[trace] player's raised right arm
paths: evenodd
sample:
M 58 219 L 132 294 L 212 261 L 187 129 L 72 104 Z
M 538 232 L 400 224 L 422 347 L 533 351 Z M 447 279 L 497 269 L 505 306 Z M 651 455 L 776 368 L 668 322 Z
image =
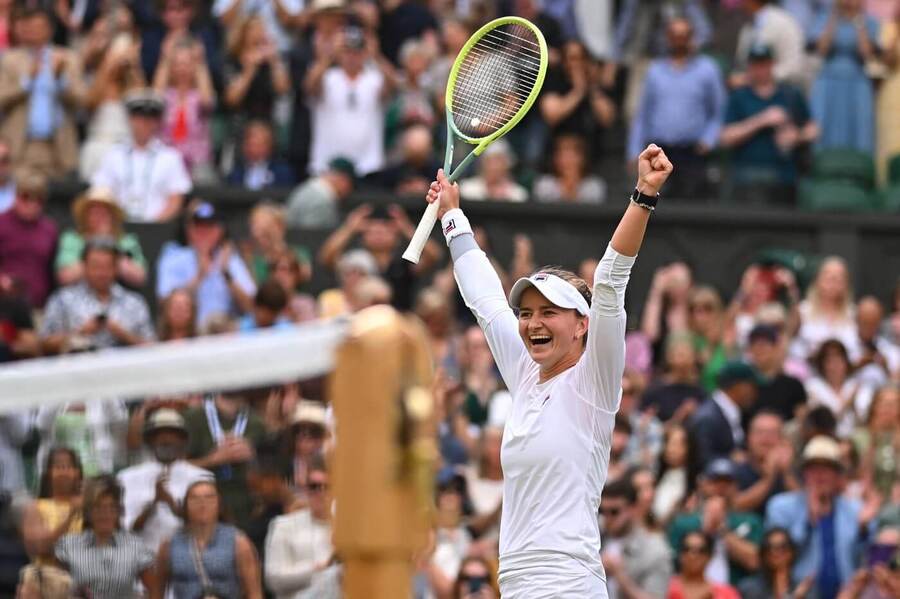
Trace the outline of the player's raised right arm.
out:
M 438 214 L 454 265 L 454 274 L 461 294 L 466 304 L 472 311 L 485 334 L 495 360 L 508 387 L 513 390 L 521 376 L 523 365 L 531 361 L 519 336 L 517 319 L 507 300 L 499 277 L 485 254 L 478 245 L 467 218 L 460 208 L 458 184 L 449 182 L 443 170 L 439 170 L 437 180 L 431 185 L 426 198 L 430 204 L 438 203 Z

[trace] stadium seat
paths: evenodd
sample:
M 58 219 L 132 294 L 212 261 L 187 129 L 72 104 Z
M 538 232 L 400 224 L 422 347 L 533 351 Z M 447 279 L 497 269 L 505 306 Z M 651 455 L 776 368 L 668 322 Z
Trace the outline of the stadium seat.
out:
M 799 189 L 798 206 L 803 209 L 822 212 L 866 212 L 878 208 L 867 189 L 860 185 L 845 181 L 813 179 L 801 182 Z
M 880 210 L 887 212 L 896 212 L 900 211 L 900 180 L 892 181 L 882 190 L 878 194 L 878 206 Z M 900 169 L 900 156 L 894 158 L 893 162 L 897 164 L 896 168 Z M 900 173 L 896 173 L 899 177 Z
M 896 154 L 888 160 L 888 185 L 896 185 L 900 184 L 900 154 Z
M 871 189 L 874 185 L 875 173 L 874 160 L 870 154 L 850 149 L 828 149 L 817 152 L 814 158 L 812 174 L 816 180 L 839 181 L 854 183 L 867 189 Z

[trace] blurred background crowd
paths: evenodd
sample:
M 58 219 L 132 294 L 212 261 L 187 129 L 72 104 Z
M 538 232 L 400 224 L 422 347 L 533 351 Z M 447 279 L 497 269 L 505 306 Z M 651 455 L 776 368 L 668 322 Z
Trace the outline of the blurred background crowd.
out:
M 360 194 L 422 197 L 434 176 L 445 140 L 443 94 L 451 64 L 471 32 L 494 15 L 517 14 L 537 23 L 548 41 L 550 64 L 539 102 L 510 135 L 491 146 L 460 184 L 464 201 L 610 205 L 627 197 L 633 160 L 647 143 L 659 143 L 677 166 L 664 195 L 694 202 L 800 210 L 888 211 L 900 205 L 900 2 L 893 0 L 270 0 L 0 0 L 0 362 L 290 326 L 386 303 L 422 319 L 438 375 L 432 392 L 440 424 L 434 531 L 411 584 L 416 598 L 498 598 L 496 575 L 502 480 L 500 446 L 510 401 L 483 335 L 459 297 L 444 248 L 432 240 L 415 267 L 399 257 L 415 226 L 398 204 L 358 201 Z M 824 255 L 803 273 L 776 259 L 746 268 L 736 288 L 720 289 L 676 255 L 656 271 L 627 336 L 627 356 L 607 482 L 598 516 L 611 598 L 881 599 L 900 597 L 900 285 L 889 302 L 851 284 L 855 277 L 842 257 Z M 340 597 L 341 564 L 332 547 L 327 457 L 334 428 L 326 385 L 317 379 L 281 386 L 177 397 L 104 399 L 0 415 L 0 596 L 43 597 Z M 543 263 L 537 243 L 518 234 L 510 261 L 491 256 L 506 286 Z M 254 194 L 235 232 L 222 199 L 237 189 Z M 169 232 L 160 247 L 147 248 L 147 226 Z M 589 281 L 596 258 L 571 256 Z M 315 273 L 325 272 L 328 285 L 309 285 Z

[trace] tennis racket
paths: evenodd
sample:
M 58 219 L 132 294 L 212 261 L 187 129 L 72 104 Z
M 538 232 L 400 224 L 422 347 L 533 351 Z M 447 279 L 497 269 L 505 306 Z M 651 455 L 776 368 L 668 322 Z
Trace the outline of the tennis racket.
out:
M 479 156 L 489 145 L 512 129 L 524 116 L 536 101 L 545 77 L 548 57 L 546 42 L 540 30 L 533 23 L 518 17 L 502 17 L 487 23 L 472 35 L 461 50 L 451 69 L 445 95 L 447 138 L 444 168 L 451 182 L 456 180 L 475 157 Z M 438 202 L 428 205 L 402 258 L 416 264 L 437 220 Z M 451 171 L 456 138 L 476 147 Z

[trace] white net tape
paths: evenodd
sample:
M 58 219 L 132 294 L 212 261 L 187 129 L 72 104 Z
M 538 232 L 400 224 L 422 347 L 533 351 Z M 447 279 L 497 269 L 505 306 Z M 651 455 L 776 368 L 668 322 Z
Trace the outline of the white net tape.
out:
M 313 378 L 327 373 L 332 368 L 335 349 L 346 333 L 348 322 L 333 320 L 300 325 L 294 328 L 217 336 L 145 346 L 22 361 L 0 367 L 0 413 L 19 411 L 35 407 L 102 398 L 131 398 L 244 388 Z

